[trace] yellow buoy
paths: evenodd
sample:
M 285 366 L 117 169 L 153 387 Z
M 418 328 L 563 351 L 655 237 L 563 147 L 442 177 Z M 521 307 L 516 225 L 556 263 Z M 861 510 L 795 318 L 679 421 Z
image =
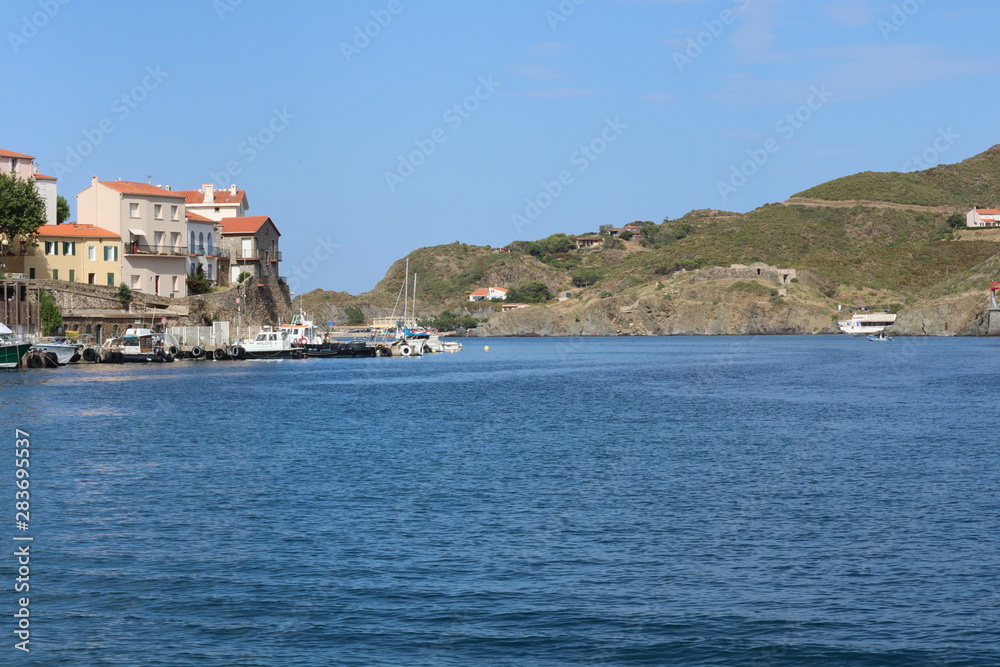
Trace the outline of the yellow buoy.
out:
M 488 352 L 490 349 L 491 348 L 487 345 L 485 346 L 484 347 L 484 351 Z

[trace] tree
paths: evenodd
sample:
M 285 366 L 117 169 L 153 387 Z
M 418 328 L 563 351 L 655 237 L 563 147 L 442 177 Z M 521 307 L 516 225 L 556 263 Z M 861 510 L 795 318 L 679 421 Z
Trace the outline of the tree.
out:
M 526 281 L 516 288 L 510 289 L 507 296 L 507 301 L 514 303 L 540 303 L 551 299 L 552 295 L 545 283 L 538 281 Z
M 212 291 L 212 287 L 211 283 L 207 278 L 203 266 L 199 264 L 195 273 L 187 278 L 186 281 L 189 293 L 195 295 L 208 293 Z
M 41 290 L 39 294 L 40 310 L 40 315 L 42 326 L 42 332 L 44 336 L 50 336 L 56 333 L 63 323 L 63 319 L 59 308 L 51 294 L 45 290 Z
M 599 281 L 603 278 L 602 272 L 596 268 L 581 268 L 574 272 L 571 277 L 573 285 L 577 287 L 585 287 L 593 284 Z
M 57 200 L 56 212 L 57 216 L 57 223 L 62 224 L 70 218 L 71 213 L 69 204 L 66 198 L 62 195 L 58 195 Z
M 132 291 L 126 283 L 121 283 L 118 289 L 117 295 L 122 305 L 122 307 L 127 309 L 132 299 Z
M 599 234 L 604 235 L 609 234 L 614 227 L 612 224 L 603 224 L 599 226 Z
M 966 226 L 966 218 L 960 213 L 953 213 L 947 220 L 948 226 L 952 228 L 961 228 Z
M 237 283 L 242 284 L 246 280 L 252 276 L 251 272 L 243 271 L 237 276 Z
M 34 180 L 22 180 L 12 173 L 0 173 L 0 233 L 1 241 L 6 241 L 12 250 L 4 252 L 13 252 L 14 242 L 18 240 L 22 241 L 20 254 L 26 253 L 28 246 L 34 244 L 38 228 L 46 222 L 45 203 L 37 191 Z
M 631 240 L 633 235 L 631 231 L 626 229 L 619 234 L 619 238 L 623 241 L 627 241 Z

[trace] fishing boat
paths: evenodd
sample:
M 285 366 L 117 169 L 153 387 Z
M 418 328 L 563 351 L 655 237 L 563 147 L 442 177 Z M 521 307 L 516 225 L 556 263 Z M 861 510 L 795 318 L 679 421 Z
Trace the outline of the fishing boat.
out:
M 237 358 L 262 359 L 300 359 L 305 357 L 305 349 L 299 342 L 292 339 L 293 333 L 291 328 L 274 327 L 265 325 L 261 327 L 253 340 L 239 343 L 234 349 Z
M 119 338 L 110 339 L 103 344 L 101 350 L 101 360 L 106 363 L 165 363 L 172 362 L 180 350 L 175 339 L 168 334 L 161 334 L 147 328 L 130 328 Z
M 304 346 L 305 356 L 311 358 L 348 358 L 371 357 L 377 356 L 378 348 L 364 340 L 348 341 L 328 340 L 317 344 L 309 344 Z
M 893 339 L 882 331 L 877 334 L 870 334 L 865 337 L 870 341 L 887 342 L 891 342 Z
M 0 369 L 11 369 L 19 367 L 21 359 L 33 345 L 29 342 L 17 339 L 14 335 L 12 330 L 2 323 L 0 323 Z
M 842 332 L 853 335 L 859 335 L 876 334 L 894 323 L 896 318 L 896 314 L 885 312 L 871 312 L 866 309 L 861 310 L 863 311 L 855 312 L 850 319 L 837 322 Z

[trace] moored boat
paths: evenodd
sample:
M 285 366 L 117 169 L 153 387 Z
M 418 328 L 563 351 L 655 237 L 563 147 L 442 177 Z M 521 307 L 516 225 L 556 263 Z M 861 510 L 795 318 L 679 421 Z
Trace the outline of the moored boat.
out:
M 349 358 L 372 357 L 377 355 L 378 348 L 362 340 L 354 341 L 337 341 L 333 340 L 317 344 L 308 344 L 304 346 L 305 356 L 312 358 Z
M 79 361 L 82 345 L 70 342 L 64 338 L 43 338 L 33 343 L 33 349 L 38 350 L 41 354 L 46 356 L 50 353 L 55 355 L 58 365 L 62 366 L 72 362 Z
M 262 326 L 253 340 L 240 343 L 237 347 L 242 350 L 246 358 L 253 359 L 302 359 L 305 355 L 305 350 L 303 346 L 293 343 L 292 339 L 293 333 L 290 329 L 276 328 L 269 326 Z
M 17 339 L 13 334 L 12 330 L 0 322 L 0 369 L 11 369 L 19 367 L 22 358 L 32 346 L 29 342 Z
M 842 332 L 853 335 L 859 335 L 876 334 L 894 323 L 896 318 L 896 314 L 885 312 L 874 312 L 863 310 L 864 311 L 855 312 L 850 319 L 837 322 Z

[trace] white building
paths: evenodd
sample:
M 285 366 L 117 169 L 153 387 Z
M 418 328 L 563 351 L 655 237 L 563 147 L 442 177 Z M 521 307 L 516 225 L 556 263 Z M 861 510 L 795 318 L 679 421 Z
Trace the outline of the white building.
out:
M 1000 210 L 996 209 L 973 209 L 968 212 L 966 217 L 967 221 L 967 227 L 973 228 L 992 227 L 1000 226 Z
M 7 173 L 13 173 L 24 180 L 35 179 L 37 191 L 45 203 L 46 211 L 46 224 L 56 225 L 57 221 L 57 178 L 39 173 L 33 156 L 0 149 L 0 171 Z
M 508 290 L 503 288 L 495 287 L 490 287 L 486 288 L 479 288 L 469 295 L 469 302 L 488 301 L 494 299 L 506 300 L 507 296 Z

